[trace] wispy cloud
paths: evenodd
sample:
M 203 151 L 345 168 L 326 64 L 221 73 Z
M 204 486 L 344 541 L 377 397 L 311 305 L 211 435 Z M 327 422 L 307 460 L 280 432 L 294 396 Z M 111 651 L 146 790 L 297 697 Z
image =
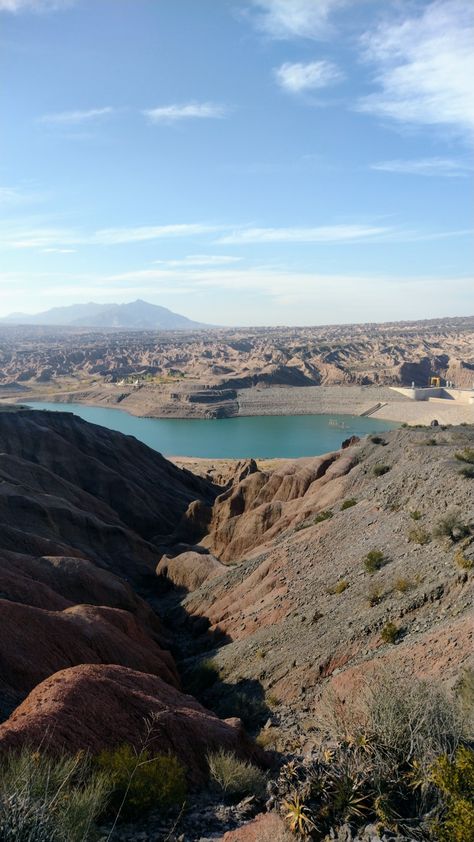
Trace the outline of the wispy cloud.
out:
M 379 171 L 413 175 L 441 177 L 459 177 L 466 176 L 472 169 L 471 165 L 452 159 L 435 157 L 410 160 L 402 160 L 404 159 L 384 161 L 372 164 L 371 169 Z
M 198 223 L 192 224 L 178 224 L 154 226 L 149 226 L 122 228 L 122 227 L 115 228 L 101 229 L 96 232 L 83 241 L 90 244 L 111 245 L 148 241 L 152 240 L 179 237 L 189 237 L 211 233 L 220 230 L 220 226 L 216 226 Z
M 0 12 L 4 11 L 14 13 L 25 11 L 34 11 L 38 12 L 47 11 L 52 11 L 64 9 L 72 5 L 75 0 L 0 0 Z
M 76 253 L 76 249 L 65 248 L 53 247 L 50 247 L 42 249 L 43 253 L 65 254 L 69 254 Z
M 107 107 L 96 108 L 85 110 L 76 110 L 53 113 L 44 115 L 39 118 L 39 122 L 46 123 L 68 125 L 75 125 L 95 120 L 112 115 L 116 109 L 108 105 Z
M 111 247 L 164 240 L 206 238 L 212 245 L 258 245 L 271 243 L 348 244 L 379 242 L 416 242 L 458 237 L 472 234 L 469 229 L 438 231 L 426 231 L 397 226 L 386 226 L 363 224 L 340 224 L 306 227 L 253 227 L 249 225 L 236 226 L 195 223 L 107 228 L 89 232 L 46 225 L 27 225 L 6 223 L 0 226 L 0 249 L 13 250 L 25 250 L 34 249 L 49 253 L 69 253 L 81 246 L 88 247 Z M 201 267 L 214 268 L 239 261 L 240 256 L 197 254 L 172 261 L 156 261 L 167 268 L 182 266 L 191 269 Z
M 336 243 L 365 241 L 391 233 L 393 229 L 385 227 L 350 224 L 344 225 L 334 225 L 300 228 L 291 227 L 281 228 L 240 228 L 219 238 L 218 242 L 222 244 L 287 243 Z
M 44 307 L 78 300 L 78 289 L 82 300 L 126 301 L 138 296 L 171 306 L 175 296 L 193 296 L 194 318 L 204 318 L 211 302 L 216 322 L 256 323 L 255 308 L 248 305 L 250 295 L 253 303 L 259 295 L 265 299 L 266 323 L 289 323 L 312 324 L 379 321 L 389 318 L 426 318 L 466 312 L 473 306 L 473 277 L 450 275 L 420 277 L 407 275 L 322 273 L 311 271 L 293 271 L 279 266 L 254 266 L 242 268 L 162 268 L 149 267 L 118 273 L 0 273 L 0 301 L 4 313 L 24 307 L 23 300 L 31 298 L 31 289 L 39 290 L 35 296 Z M 237 293 L 242 305 L 229 308 L 229 294 L 235 303 Z M 445 289 L 450 289 L 450 300 L 447 310 Z M 43 308 L 31 306 L 32 311 Z M 201 314 L 197 302 L 201 302 Z
M 5 223 L 0 229 L 0 247 L 12 249 L 37 249 L 55 251 L 69 250 L 70 246 L 112 246 L 150 241 L 162 239 L 192 237 L 208 234 L 214 234 L 222 230 L 222 226 L 199 223 L 128 227 L 120 227 L 100 229 L 88 233 L 78 230 L 42 225 L 34 225 L 24 226 Z
M 179 121 L 191 119 L 219 119 L 223 118 L 227 115 L 228 111 L 227 107 L 220 104 L 209 102 L 191 102 L 182 104 L 174 104 L 148 109 L 142 112 L 150 122 L 157 124 L 162 123 L 167 124 L 171 124 Z
M 192 267 L 207 266 L 211 267 L 220 266 L 224 266 L 242 261 L 242 257 L 226 255 L 214 255 L 200 254 L 198 255 L 189 255 L 182 259 L 166 260 L 157 260 L 153 263 L 169 267 L 177 267 L 181 266 L 186 267 Z
M 346 4 L 349 0 L 251 0 L 257 11 L 254 19 L 258 27 L 272 38 L 281 39 L 303 38 L 317 40 L 326 38 L 332 32 L 331 15 Z
M 5 186 L 0 186 L 0 205 L 10 205 L 8 206 L 22 205 L 36 202 L 40 202 L 45 198 L 45 194 L 38 193 L 30 190 L 19 187 Z
M 474 37 L 474 7 L 470 0 L 436 0 L 422 7 L 421 13 L 397 22 L 388 22 L 365 34 L 362 42 L 365 60 L 376 66 L 375 78 L 380 90 L 360 99 L 356 105 L 356 109 L 395 120 L 401 123 L 443 125 L 463 135 L 471 137 L 474 126 L 474 89 L 471 82 L 474 77 L 474 52 L 472 48 Z
M 277 82 L 281 88 L 290 93 L 298 93 L 325 88 L 326 87 L 338 83 L 344 79 L 344 74 L 336 64 L 327 60 L 321 60 L 307 63 L 294 63 L 286 62 L 274 71 Z

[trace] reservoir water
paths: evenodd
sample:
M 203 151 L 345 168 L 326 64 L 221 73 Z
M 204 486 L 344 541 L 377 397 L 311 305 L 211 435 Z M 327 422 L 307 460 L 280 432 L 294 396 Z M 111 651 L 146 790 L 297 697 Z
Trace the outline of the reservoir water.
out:
M 386 431 L 398 427 L 396 423 L 358 416 L 340 415 L 261 416 L 224 419 L 160 419 L 135 417 L 120 410 L 74 404 L 36 402 L 25 404 L 35 409 L 70 412 L 89 422 L 107 427 L 135 437 L 166 456 L 183 456 L 211 458 L 291 458 L 321 454 L 339 448 L 342 441 L 352 435 L 364 435 Z

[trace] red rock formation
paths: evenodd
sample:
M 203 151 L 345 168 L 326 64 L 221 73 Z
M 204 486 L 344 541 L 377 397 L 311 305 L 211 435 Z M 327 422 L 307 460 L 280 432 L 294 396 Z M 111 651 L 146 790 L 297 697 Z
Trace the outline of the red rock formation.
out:
M 52 674 L 66 667 L 89 663 L 118 664 L 158 676 L 176 687 L 179 683 L 174 663 L 169 653 L 164 651 L 154 642 L 136 617 L 126 611 L 112 608 L 83 605 L 72 606 L 60 611 L 49 611 L 0 599 L 0 611 L 2 630 L 0 641 L 0 676 L 10 688 L 24 697 L 37 684 Z
M 126 742 L 140 747 L 146 731 L 145 719 L 154 717 L 149 746 L 156 753 L 172 752 L 184 764 L 192 782 L 202 782 L 207 776 L 206 756 L 208 752 L 223 748 L 234 751 L 240 756 L 261 760 L 263 755 L 247 741 L 238 720 L 220 720 L 191 697 L 180 692 L 157 677 L 118 666 L 83 665 L 55 673 L 36 687 L 8 720 L 0 726 L 0 752 L 23 745 L 42 746 L 52 751 L 86 749 L 94 752 Z
M 223 574 L 228 568 L 211 554 L 189 550 L 173 557 L 164 554 L 156 569 L 157 575 L 165 577 L 176 586 L 191 592 L 207 581 Z

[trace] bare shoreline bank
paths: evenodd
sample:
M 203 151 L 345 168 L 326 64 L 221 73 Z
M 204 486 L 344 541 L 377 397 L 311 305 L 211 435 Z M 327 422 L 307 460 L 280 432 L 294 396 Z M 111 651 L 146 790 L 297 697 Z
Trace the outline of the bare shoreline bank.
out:
M 138 390 L 123 397 L 115 388 L 85 389 L 74 391 L 25 390 L 20 393 L 2 394 L 2 402 L 19 404 L 32 402 L 77 403 L 86 406 L 117 409 L 136 417 L 170 419 L 198 419 L 267 416 L 314 415 L 368 415 L 376 419 L 411 425 L 420 424 L 428 425 L 435 419 L 440 424 L 474 423 L 474 406 L 454 401 L 433 400 L 421 402 L 412 401 L 386 386 L 345 386 L 278 386 L 250 388 L 239 390 L 231 401 L 219 403 L 218 407 L 185 400 L 186 395 L 166 395 L 148 390 Z

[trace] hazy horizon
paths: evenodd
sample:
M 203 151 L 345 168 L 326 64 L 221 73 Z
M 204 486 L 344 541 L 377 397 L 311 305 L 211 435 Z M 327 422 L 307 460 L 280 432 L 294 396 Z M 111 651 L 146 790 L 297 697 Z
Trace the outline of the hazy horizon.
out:
M 474 125 L 473 60 L 474 9 L 467 0 L 392 0 L 383 4 L 368 0 L 185 0 L 88 0 L 0 0 L 1 43 L 10 69 L 3 91 L 4 137 L 0 184 L 0 250 L 0 316 L 80 303 L 124 303 L 140 298 L 201 322 L 230 326 L 316 325 L 400 321 L 462 316 L 474 313 L 472 261 L 472 132 Z

